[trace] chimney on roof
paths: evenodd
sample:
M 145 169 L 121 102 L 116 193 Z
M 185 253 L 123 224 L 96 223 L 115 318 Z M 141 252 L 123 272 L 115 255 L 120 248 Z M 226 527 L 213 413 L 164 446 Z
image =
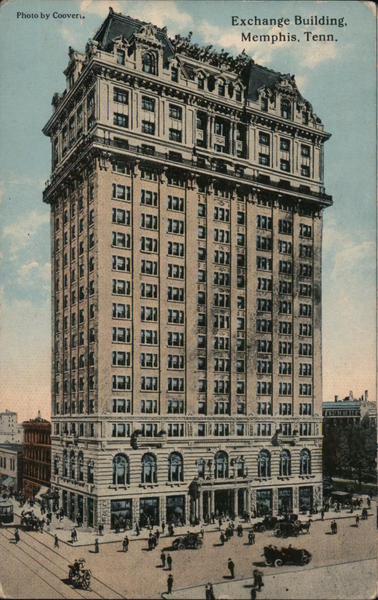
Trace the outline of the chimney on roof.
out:
M 368 400 L 368 390 L 365 390 L 364 393 L 364 399 L 366 403 Z
M 41 412 L 39 409 L 38 412 L 37 418 L 40 419 L 41 419 Z
M 351 389 L 349 392 L 349 400 L 353 400 L 353 392 Z
M 335 395 L 334 397 L 334 401 L 337 402 L 338 402 L 338 395 Z

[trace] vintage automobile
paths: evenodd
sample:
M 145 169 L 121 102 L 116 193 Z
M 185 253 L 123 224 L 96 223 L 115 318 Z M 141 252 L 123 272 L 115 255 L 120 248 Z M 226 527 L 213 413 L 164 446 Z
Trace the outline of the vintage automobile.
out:
M 69 565 L 69 580 L 75 588 L 89 589 L 91 577 L 91 571 L 85 568 L 85 559 L 79 558 L 81 559 L 76 559 L 72 565 Z
M 13 522 L 14 517 L 13 506 L 11 500 L 3 499 L 1 500 L 0 501 L 0 523 L 9 523 Z
M 278 518 L 274 516 L 268 515 L 266 516 L 265 516 L 263 520 L 258 522 L 253 525 L 253 530 L 256 532 L 263 532 L 267 530 L 271 530 L 274 529 L 278 521 Z
M 268 566 L 281 566 L 285 564 L 302 565 L 308 564 L 311 560 L 312 556 L 306 549 L 298 549 L 290 546 L 286 548 L 282 547 L 280 551 L 277 546 L 270 545 L 265 547 L 264 548 L 264 557 Z
M 186 549 L 196 549 L 200 548 L 203 544 L 202 536 L 198 533 L 189 533 L 179 537 L 174 540 L 171 547 L 175 550 Z

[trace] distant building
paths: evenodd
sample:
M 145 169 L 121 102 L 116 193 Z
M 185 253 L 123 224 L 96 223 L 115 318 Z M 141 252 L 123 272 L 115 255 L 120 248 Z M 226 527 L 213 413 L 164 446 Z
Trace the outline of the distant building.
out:
M 22 483 L 23 493 L 28 497 L 35 497 L 37 493 L 50 486 L 51 460 L 51 423 L 41 417 L 38 411 L 38 417 L 23 423 L 24 434 L 23 453 L 23 478 Z
M 22 446 L 19 444 L 10 444 L 0 444 L 0 488 L 4 489 L 5 488 L 16 491 L 20 490 L 22 482 Z
M 17 422 L 17 413 L 12 411 L 7 410 L 0 413 L 0 444 L 9 443 L 20 443 L 21 439 L 20 438 L 19 426 Z
M 368 401 L 368 392 L 366 389 L 364 393 L 358 400 L 353 397 L 353 393 L 351 390 L 348 396 L 340 400 L 336 395 L 334 401 L 329 401 L 323 402 L 323 412 L 324 426 L 331 425 L 339 425 L 344 426 L 354 424 L 358 424 L 364 417 L 368 416 L 371 427 L 376 427 L 377 422 L 376 403 L 374 402 Z

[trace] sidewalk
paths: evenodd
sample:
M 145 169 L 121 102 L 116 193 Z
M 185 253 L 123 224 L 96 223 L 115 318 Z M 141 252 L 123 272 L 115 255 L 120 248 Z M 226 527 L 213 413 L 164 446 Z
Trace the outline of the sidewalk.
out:
M 106 532 L 101 536 L 99 536 L 97 530 L 83 527 L 78 527 L 66 516 L 61 522 L 53 515 L 52 522 L 49 527 L 45 526 L 44 531 L 52 536 L 57 535 L 60 541 L 74 547 L 88 546 L 94 544 L 97 537 L 99 544 L 110 543 L 121 543 L 126 534 L 130 542 L 140 540 L 147 540 L 150 531 L 146 529 L 142 529 L 139 536 L 137 536 L 134 529 L 116 533 L 113 531 Z M 343 518 L 354 518 L 357 513 L 361 516 L 361 509 L 352 513 L 349 510 L 340 512 L 330 511 L 324 514 L 324 521 Z M 22 510 L 26 511 L 31 510 L 40 518 L 47 516 L 41 514 L 40 505 L 36 503 L 32 509 L 27 504 L 22 507 L 20 507 L 18 502 L 12 499 L 14 510 L 14 514 L 20 517 Z M 183 526 L 176 526 L 174 537 L 186 534 L 188 531 L 193 532 L 200 532 L 201 525 L 193 526 L 185 525 Z M 241 523 L 244 530 L 250 529 L 254 523 L 261 521 L 261 517 L 253 518 L 248 523 L 236 517 L 234 522 L 236 526 Z M 204 524 L 203 527 L 205 534 L 211 532 L 219 532 L 219 526 L 217 520 L 214 524 Z M 71 542 L 71 532 L 74 526 L 78 536 L 78 541 L 74 543 Z M 153 530 L 159 529 L 160 533 L 160 539 L 172 537 L 166 533 L 162 536 L 161 527 L 154 527 Z M 309 520 L 309 515 L 299 515 L 299 520 L 305 522 Z M 369 509 L 369 518 L 373 517 L 375 502 L 372 502 L 371 510 Z M 313 522 L 321 520 L 320 514 L 316 514 L 311 516 Z M 226 520 L 222 526 L 223 531 L 227 524 Z

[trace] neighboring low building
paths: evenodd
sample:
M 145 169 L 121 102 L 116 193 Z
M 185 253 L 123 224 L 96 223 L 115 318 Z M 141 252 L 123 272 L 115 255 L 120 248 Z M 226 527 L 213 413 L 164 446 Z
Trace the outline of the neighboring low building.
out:
M 23 479 L 22 483 L 23 493 L 30 498 L 34 498 L 37 494 L 46 491 L 50 484 L 51 462 L 51 423 L 41 417 L 38 411 L 38 417 L 23 423 L 24 432 L 23 455 Z
M 7 410 L 0 413 L 0 444 L 8 443 L 14 443 L 16 444 L 21 442 L 20 434 L 19 430 L 19 426 L 17 422 L 17 413 L 12 411 Z
M 22 446 L 19 444 L 0 444 L 0 488 L 5 489 L 3 488 L 12 489 L 14 492 L 20 490 L 22 482 Z
M 368 401 L 368 392 L 366 389 L 364 393 L 358 400 L 353 397 L 353 392 L 351 391 L 348 396 L 341 400 L 336 395 L 334 401 L 329 401 L 323 402 L 323 411 L 324 426 L 331 425 L 340 425 L 345 426 L 359 423 L 363 418 L 368 417 L 371 427 L 376 427 L 377 421 L 377 411 L 375 402 Z

